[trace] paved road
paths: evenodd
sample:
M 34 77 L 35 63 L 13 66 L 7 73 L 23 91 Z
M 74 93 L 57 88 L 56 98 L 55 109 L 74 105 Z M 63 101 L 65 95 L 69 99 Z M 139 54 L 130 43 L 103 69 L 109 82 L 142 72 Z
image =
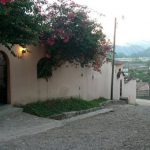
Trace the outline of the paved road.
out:
M 136 103 L 140 105 L 146 106 L 150 106 L 150 100 L 142 99 L 136 99 Z
M 29 136 L 25 136 L 18 139 L 11 140 L 6 142 L 0 143 L 0 150 L 150 150 L 150 106 L 142 106 L 120 105 L 113 106 L 115 111 L 110 113 L 99 115 L 81 120 L 72 122 L 63 127 L 58 128 L 49 130 L 45 133 L 41 133 L 36 135 Z

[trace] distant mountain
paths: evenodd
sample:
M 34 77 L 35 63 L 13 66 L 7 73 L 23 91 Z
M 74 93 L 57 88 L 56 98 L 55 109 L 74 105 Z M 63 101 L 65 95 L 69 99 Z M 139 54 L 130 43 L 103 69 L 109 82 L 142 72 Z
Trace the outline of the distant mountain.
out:
M 126 57 L 135 56 L 139 57 L 139 56 L 143 57 L 148 56 L 146 57 L 150 57 L 149 55 L 150 51 L 150 41 L 146 41 L 142 40 L 144 41 L 133 42 L 131 43 L 127 43 L 123 45 L 117 45 L 116 48 L 116 56 L 119 57 Z
M 126 45 L 124 46 L 116 46 L 116 53 L 120 53 L 126 55 L 126 56 L 130 56 L 132 54 L 140 52 L 144 50 L 145 50 L 145 48 L 141 46 L 137 45 L 128 45 L 130 46 Z
M 150 57 L 150 48 L 147 49 L 136 53 L 131 54 L 132 57 Z

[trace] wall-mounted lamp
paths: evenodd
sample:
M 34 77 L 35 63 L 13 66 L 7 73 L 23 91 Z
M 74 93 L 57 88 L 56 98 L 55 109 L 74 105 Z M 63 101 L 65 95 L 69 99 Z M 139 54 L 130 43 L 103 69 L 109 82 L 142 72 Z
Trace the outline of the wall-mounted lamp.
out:
M 19 46 L 18 50 L 17 54 L 18 52 L 18 58 L 22 58 L 22 57 L 27 55 L 29 52 L 28 48 L 20 46 Z

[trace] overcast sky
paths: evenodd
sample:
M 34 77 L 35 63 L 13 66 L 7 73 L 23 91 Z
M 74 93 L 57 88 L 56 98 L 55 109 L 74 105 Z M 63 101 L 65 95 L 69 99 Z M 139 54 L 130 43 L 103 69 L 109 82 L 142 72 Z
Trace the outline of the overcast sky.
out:
M 106 34 L 111 40 L 111 42 L 113 38 L 114 18 L 115 17 L 117 17 L 118 23 L 117 28 L 117 32 L 116 43 L 118 44 L 122 44 L 126 43 L 135 42 L 143 40 L 150 41 L 150 0 L 74 0 L 75 2 L 86 5 L 90 8 L 100 13 L 102 13 L 106 15 L 105 17 L 100 17 L 98 18 L 102 25 Z M 122 16 L 124 16 L 124 19 L 122 19 Z
M 106 17 L 100 18 L 101 21 L 104 28 L 104 32 L 107 34 L 110 39 L 112 39 L 113 31 L 113 23 L 114 17 L 117 17 L 118 21 L 117 30 L 117 43 L 120 44 L 131 42 L 134 42 L 143 40 L 150 41 L 150 0 L 75 0 L 76 2 L 87 5 L 89 7 L 97 11 L 106 15 Z M 124 19 L 122 19 L 122 16 L 124 16 Z

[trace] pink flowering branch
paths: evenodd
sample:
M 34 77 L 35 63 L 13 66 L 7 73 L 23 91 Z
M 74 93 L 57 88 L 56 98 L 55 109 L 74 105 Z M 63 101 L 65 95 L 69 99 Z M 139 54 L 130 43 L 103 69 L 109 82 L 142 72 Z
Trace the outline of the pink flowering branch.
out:
M 12 2 L 14 1 L 12 0 L 0 0 L 0 3 L 4 5 L 7 3 Z
M 55 43 L 55 39 L 53 38 L 48 38 L 47 43 L 49 44 L 47 45 L 53 46 Z

